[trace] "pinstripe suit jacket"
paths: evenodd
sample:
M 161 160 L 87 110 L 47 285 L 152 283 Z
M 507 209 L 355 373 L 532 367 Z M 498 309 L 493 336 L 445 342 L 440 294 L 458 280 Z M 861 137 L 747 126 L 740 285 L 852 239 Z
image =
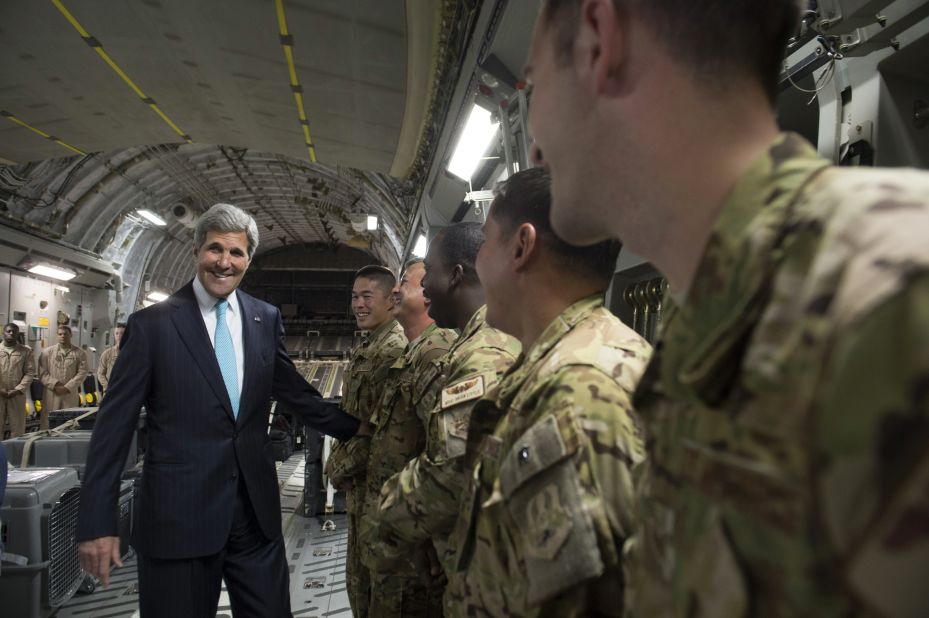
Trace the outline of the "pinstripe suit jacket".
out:
M 318 392 L 297 373 L 284 348 L 279 310 L 240 291 L 236 292 L 242 309 L 245 367 L 238 419 L 233 419 L 231 403 L 190 282 L 165 301 L 131 315 L 121 342 L 121 349 L 94 428 L 82 491 L 77 536 L 78 541 L 117 534 L 117 504 L 121 472 L 142 405 L 147 411 L 148 446 L 142 479 L 138 525 L 133 534 L 135 549 L 152 558 L 178 559 L 215 554 L 224 547 L 230 531 L 238 479 L 242 477 L 263 534 L 270 540 L 281 536 L 280 502 L 275 467 L 267 432 L 267 420 L 272 395 L 301 417 L 308 426 L 343 440 L 356 433 L 358 421 L 321 400 Z

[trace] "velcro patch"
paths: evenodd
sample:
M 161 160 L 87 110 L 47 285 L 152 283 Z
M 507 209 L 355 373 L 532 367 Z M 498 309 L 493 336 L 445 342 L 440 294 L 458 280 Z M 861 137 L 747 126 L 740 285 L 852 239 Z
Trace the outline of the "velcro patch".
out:
M 446 409 L 461 403 L 482 397 L 485 393 L 484 376 L 477 376 L 477 377 L 466 379 L 443 389 L 441 399 L 441 408 Z

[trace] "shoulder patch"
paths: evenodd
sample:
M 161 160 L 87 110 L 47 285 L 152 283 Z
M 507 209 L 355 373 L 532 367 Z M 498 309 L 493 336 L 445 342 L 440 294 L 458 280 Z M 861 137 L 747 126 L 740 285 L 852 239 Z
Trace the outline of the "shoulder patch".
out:
M 465 379 L 443 389 L 441 397 L 441 408 L 445 409 L 461 403 L 482 397 L 485 392 L 485 387 L 484 376 L 480 375 L 472 378 Z

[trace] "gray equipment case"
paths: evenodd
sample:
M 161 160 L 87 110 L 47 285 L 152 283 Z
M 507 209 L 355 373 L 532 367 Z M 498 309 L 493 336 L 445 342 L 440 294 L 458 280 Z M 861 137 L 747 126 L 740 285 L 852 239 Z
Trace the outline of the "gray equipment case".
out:
M 68 430 L 57 434 L 42 436 L 33 442 L 27 465 L 29 467 L 73 467 L 82 479 L 87 460 L 92 431 L 88 430 Z M 33 436 L 28 434 L 4 441 L 10 463 L 19 468 L 26 444 Z M 123 472 L 135 465 L 138 457 L 137 434 L 134 434 Z
M 80 567 L 77 547 L 74 540 L 80 495 L 79 483 L 76 471 L 71 468 L 31 468 L 22 470 L 11 470 L 4 503 L 0 509 L 1 531 L 5 552 L 25 559 L 25 564 L 6 563 L 0 576 L 0 612 L 4 616 L 23 618 L 43 618 L 72 597 L 84 577 Z

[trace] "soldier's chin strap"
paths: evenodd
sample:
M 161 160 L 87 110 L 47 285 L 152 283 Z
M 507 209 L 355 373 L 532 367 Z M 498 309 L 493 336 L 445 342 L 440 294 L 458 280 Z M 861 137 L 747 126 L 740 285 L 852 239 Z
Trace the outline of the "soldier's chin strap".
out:
M 96 413 L 98 409 L 93 409 L 52 429 L 38 431 L 25 434 L 29 436 L 24 445 L 20 464 L 20 468 L 28 468 L 32 448 L 35 442 L 45 437 L 49 437 L 53 436 L 60 437 L 69 437 L 65 432 L 68 430 L 78 428 L 80 421 Z

